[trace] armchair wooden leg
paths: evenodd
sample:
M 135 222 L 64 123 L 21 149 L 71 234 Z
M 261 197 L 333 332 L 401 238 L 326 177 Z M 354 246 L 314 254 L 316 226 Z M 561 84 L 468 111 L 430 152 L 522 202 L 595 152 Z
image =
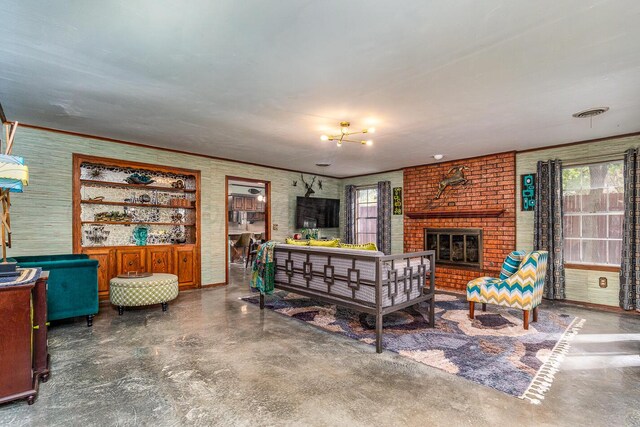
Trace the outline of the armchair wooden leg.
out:
M 474 318 L 474 314 L 475 302 L 473 301 L 469 301 L 469 318 L 473 320 Z
M 533 310 L 533 322 L 537 322 L 538 320 L 538 306 L 536 306 Z
M 486 303 L 482 303 L 482 311 L 485 312 L 486 312 Z
M 526 330 L 530 329 L 529 328 L 529 310 L 523 310 L 523 328 Z

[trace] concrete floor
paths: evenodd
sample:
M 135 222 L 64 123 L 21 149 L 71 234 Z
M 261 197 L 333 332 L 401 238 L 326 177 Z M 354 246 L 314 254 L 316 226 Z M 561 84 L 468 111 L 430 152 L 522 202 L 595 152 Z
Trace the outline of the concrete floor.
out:
M 40 395 L 32 407 L 21 401 L 0 407 L 0 424 L 13 426 L 96 425 L 315 425 L 384 426 L 407 425 L 532 425 L 640 425 L 640 317 L 602 312 L 546 302 L 544 309 L 561 311 L 588 319 L 541 406 L 537 406 L 391 353 L 376 354 L 373 347 L 311 327 L 303 323 L 245 303 L 237 298 L 248 294 L 248 276 L 241 267 L 233 266 L 230 287 L 183 292 L 164 314 L 159 307 L 128 311 L 121 317 L 110 306 L 102 306 L 92 329 L 86 327 L 83 320 L 50 328 L 52 378 L 40 387 Z

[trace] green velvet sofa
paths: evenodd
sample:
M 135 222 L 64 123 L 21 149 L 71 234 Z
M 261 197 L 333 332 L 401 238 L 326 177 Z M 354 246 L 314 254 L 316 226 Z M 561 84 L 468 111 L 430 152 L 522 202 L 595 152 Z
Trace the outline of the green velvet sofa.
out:
M 98 313 L 99 308 L 98 295 L 98 260 L 89 259 L 85 254 L 70 254 L 66 255 L 26 256 L 13 257 L 20 267 L 41 267 L 43 271 L 49 271 L 47 298 L 47 320 L 51 321 L 79 316 L 86 316 L 88 326 L 92 326 L 94 315 Z

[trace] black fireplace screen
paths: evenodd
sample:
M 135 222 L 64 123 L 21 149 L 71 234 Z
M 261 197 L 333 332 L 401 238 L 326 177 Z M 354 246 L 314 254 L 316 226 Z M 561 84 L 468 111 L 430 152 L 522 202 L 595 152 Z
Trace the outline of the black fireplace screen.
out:
M 434 250 L 436 253 L 436 259 L 438 263 L 458 266 L 481 268 L 482 262 L 482 229 L 456 228 L 424 228 L 425 238 L 425 250 Z

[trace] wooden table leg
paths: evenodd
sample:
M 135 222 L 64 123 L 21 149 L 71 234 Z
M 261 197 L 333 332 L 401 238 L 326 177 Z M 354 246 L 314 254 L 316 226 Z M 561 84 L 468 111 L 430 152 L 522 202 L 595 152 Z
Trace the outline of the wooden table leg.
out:
M 529 310 L 523 310 L 523 328 L 526 330 L 530 329 L 529 328 Z
M 475 302 L 473 301 L 469 301 L 469 317 L 470 319 L 474 319 L 474 314 Z
M 538 306 L 536 306 L 533 310 L 533 322 L 537 322 L 538 320 Z

